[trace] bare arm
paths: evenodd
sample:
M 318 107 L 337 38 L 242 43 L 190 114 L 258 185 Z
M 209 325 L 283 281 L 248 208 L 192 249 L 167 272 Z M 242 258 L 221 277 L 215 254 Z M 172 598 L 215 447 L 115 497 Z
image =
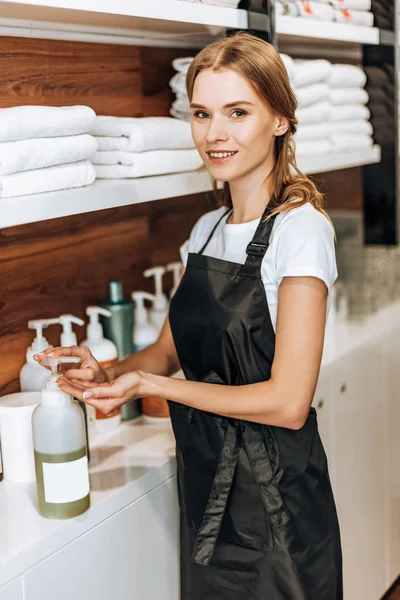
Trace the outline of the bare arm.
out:
M 136 397 L 151 395 L 167 398 L 192 407 L 222 415 L 271 425 L 297 429 L 301 428 L 305 421 L 313 398 L 318 377 L 322 355 L 324 338 L 327 290 L 325 284 L 319 279 L 312 277 L 285 277 L 279 287 L 277 328 L 275 355 L 270 379 L 264 382 L 240 386 L 226 386 L 173 379 L 142 371 L 126 374 L 111 383 L 95 387 L 85 394 L 85 401 L 107 412 L 131 398 L 133 392 Z

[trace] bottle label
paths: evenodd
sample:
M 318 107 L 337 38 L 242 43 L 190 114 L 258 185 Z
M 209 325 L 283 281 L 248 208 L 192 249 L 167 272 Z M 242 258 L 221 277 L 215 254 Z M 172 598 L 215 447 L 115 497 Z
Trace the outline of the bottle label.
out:
M 69 462 L 57 463 L 42 463 L 45 501 L 49 503 L 67 503 L 76 501 L 86 497 L 90 491 L 88 468 L 88 460 L 86 454 L 81 458 Z

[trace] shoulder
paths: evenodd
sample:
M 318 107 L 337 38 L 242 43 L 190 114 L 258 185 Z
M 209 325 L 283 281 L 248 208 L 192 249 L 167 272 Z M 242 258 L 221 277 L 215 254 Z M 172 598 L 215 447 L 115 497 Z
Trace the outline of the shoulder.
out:
M 310 242 L 319 240 L 334 243 L 334 229 L 324 214 L 318 211 L 310 202 L 284 213 L 281 213 L 277 215 L 271 234 L 271 242 L 280 243 L 284 242 L 288 243 L 293 242 Z
M 227 207 L 224 206 L 206 213 L 200 217 L 193 227 L 190 236 L 190 243 L 193 248 L 196 248 L 199 244 L 203 243 L 211 232 L 213 228 L 219 220 L 227 210 Z

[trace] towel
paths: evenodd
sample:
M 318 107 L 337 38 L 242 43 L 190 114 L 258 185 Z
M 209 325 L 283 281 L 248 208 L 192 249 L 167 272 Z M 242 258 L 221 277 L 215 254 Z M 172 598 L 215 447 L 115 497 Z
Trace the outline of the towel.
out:
M 54 166 L 41 169 L 37 169 L 14 174 L 0 176 L 0 198 L 20 196 L 85 186 L 93 183 L 96 175 L 94 168 L 90 161 L 85 160 L 74 163 Z
M 384 103 L 380 102 L 370 102 L 369 107 L 370 112 L 373 119 L 380 118 L 386 119 L 387 121 L 392 116 L 392 112 L 388 106 Z
M 327 134 L 332 135 L 343 133 L 348 135 L 353 134 L 369 135 L 370 137 L 373 133 L 373 128 L 371 122 L 366 120 L 357 120 L 351 121 L 345 120 L 347 121 L 340 121 L 327 123 L 325 126 Z
M 369 96 L 366 90 L 362 88 L 334 88 L 330 90 L 330 99 L 333 105 L 350 104 L 367 104 L 369 100 Z
M 371 0 L 330 0 L 330 3 L 337 9 L 342 10 L 346 10 L 367 11 L 365 12 L 371 11 Z
M 97 143 L 94 137 L 87 134 L 80 134 L 82 135 L 48 138 L 36 138 L 25 140 L 6 142 L 0 142 L 0 175 L 3 175 L 47 167 L 55 165 L 75 162 L 89 158 L 97 149 Z
M 319 102 L 326 100 L 329 100 L 330 94 L 330 89 L 328 85 L 324 83 L 317 83 L 312 85 L 306 86 L 295 90 L 296 98 L 297 96 L 298 105 L 300 108 Z
M 335 12 L 334 8 L 328 4 L 320 2 L 313 0 L 296 0 L 295 2 L 297 10 L 299 16 L 312 19 L 326 21 L 334 21 Z
M 295 66 L 294 61 L 289 55 L 282 53 L 280 53 L 280 56 L 284 64 L 288 74 L 290 80 L 292 81 L 294 74 L 295 70 Z
M 192 115 L 191 112 L 188 112 L 177 110 L 172 105 L 169 111 L 170 112 L 171 116 L 179 120 L 185 121 L 189 123 L 190 123 L 192 119 Z
M 278 0 L 276 0 L 275 7 L 277 14 L 281 14 L 286 16 L 299 17 L 299 11 L 294 1 L 290 0 L 282 0 L 282 3 Z
M 197 150 L 160 150 L 136 153 L 130 153 L 118 151 L 104 152 L 97 152 L 92 158 L 98 178 L 134 178 L 197 170 L 202 167 L 203 162 Z
M 194 57 L 190 56 L 189 57 L 185 57 L 177 58 L 172 61 L 172 65 L 175 70 L 182 73 L 186 74 L 192 61 L 193 61 Z
M 323 101 L 303 107 L 297 109 L 296 114 L 299 126 L 304 124 L 317 123 L 323 122 L 329 120 L 332 111 L 332 107 L 329 102 Z
M 388 72 L 384 69 L 380 67 L 373 66 L 369 66 L 365 68 L 365 72 L 368 80 L 368 84 L 377 86 L 386 87 L 390 82 L 390 76 Z
M 168 117 L 153 117 L 135 118 L 113 117 L 100 116 L 96 118 L 96 122 L 92 130 L 92 135 L 99 136 L 124 137 L 128 140 L 125 150 L 135 152 L 142 152 L 151 150 L 166 149 L 173 149 L 194 148 L 194 143 L 191 134 L 191 129 L 190 125 L 182 121 Z
M 348 64 L 333 64 L 331 72 L 328 78 L 328 82 L 331 87 L 336 88 L 354 87 L 359 88 L 365 86 L 367 78 L 363 69 L 357 66 Z
M 294 137 L 296 143 L 304 141 L 309 141 L 327 138 L 327 129 L 328 123 L 316 123 L 314 124 L 303 124 L 299 126 L 297 131 Z
M 329 136 L 332 144 L 332 151 L 334 152 L 347 151 L 359 149 L 363 149 L 372 147 L 373 143 L 372 137 L 368 135 L 356 134 L 347 135 L 342 133 Z
M 296 148 L 295 152 L 297 157 L 302 156 L 317 156 L 321 154 L 326 154 L 330 152 L 332 148 L 331 142 L 327 139 L 320 139 L 322 140 L 308 141 L 303 141 L 296 143 Z
M 343 10 L 335 9 L 335 13 L 334 20 L 339 23 L 346 23 L 356 25 L 358 26 L 373 27 L 374 23 L 374 16 L 372 12 L 365 11 L 349 10 Z
M 0 141 L 13 141 L 31 138 L 42 137 L 54 137 L 76 135 L 88 132 L 95 123 L 96 115 L 94 111 L 87 106 L 50 107 L 46 106 L 18 106 L 16 107 L 0 109 Z
M 324 59 L 319 59 L 315 60 L 294 60 L 294 74 L 292 80 L 293 85 L 296 89 L 313 84 L 326 81 L 332 69 L 332 64 L 328 61 Z
M 174 93 L 177 94 L 182 94 L 186 95 L 187 94 L 186 89 L 186 74 L 179 72 L 178 72 L 173 75 L 169 82 L 169 85 Z
M 354 120 L 368 120 L 370 117 L 370 111 L 366 106 L 357 104 L 348 104 L 344 105 L 338 105 L 332 106 L 330 117 L 331 122 L 339 121 Z

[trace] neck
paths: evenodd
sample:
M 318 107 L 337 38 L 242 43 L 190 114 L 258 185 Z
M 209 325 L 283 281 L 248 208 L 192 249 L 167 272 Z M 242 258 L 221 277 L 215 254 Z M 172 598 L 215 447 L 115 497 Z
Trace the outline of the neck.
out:
M 265 163 L 261 165 L 262 169 L 255 170 L 248 174 L 242 179 L 229 182 L 233 211 L 228 221 L 231 224 L 238 224 L 251 221 L 261 217 L 269 201 L 273 187 L 272 170 L 274 166 L 273 159 L 268 166 L 267 171 L 268 175 L 265 178 Z

